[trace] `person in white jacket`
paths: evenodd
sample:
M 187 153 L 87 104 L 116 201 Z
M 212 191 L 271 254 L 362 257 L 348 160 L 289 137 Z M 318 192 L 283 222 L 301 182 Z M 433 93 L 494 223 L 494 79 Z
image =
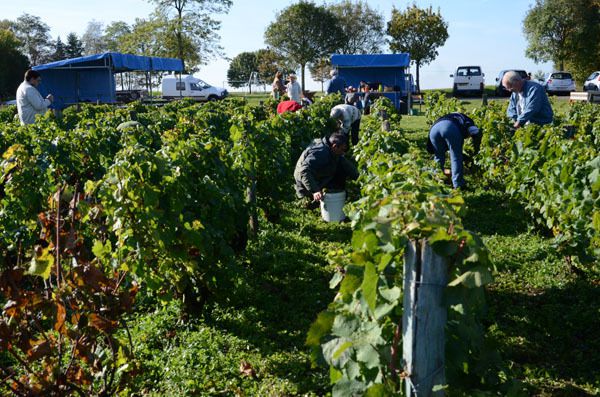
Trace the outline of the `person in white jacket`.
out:
M 330 113 L 330 117 L 334 119 L 340 123 L 340 127 L 343 133 L 347 135 L 351 132 L 351 140 L 353 145 L 358 144 L 361 113 L 361 111 L 355 106 L 348 104 L 341 104 L 333 107 Z
M 292 74 L 291 74 L 287 77 L 289 77 L 289 82 L 287 85 L 287 93 L 290 99 L 295 101 L 300 104 L 301 104 L 301 100 L 302 90 L 300 85 L 297 81 L 296 75 Z
M 25 79 L 18 88 L 16 94 L 16 98 L 18 113 L 21 125 L 32 124 L 35 122 L 35 116 L 38 114 L 44 114 L 53 101 L 53 96 L 50 94 L 43 98 L 37 88 L 41 81 L 41 76 L 39 72 L 32 70 L 28 70 L 25 74 Z

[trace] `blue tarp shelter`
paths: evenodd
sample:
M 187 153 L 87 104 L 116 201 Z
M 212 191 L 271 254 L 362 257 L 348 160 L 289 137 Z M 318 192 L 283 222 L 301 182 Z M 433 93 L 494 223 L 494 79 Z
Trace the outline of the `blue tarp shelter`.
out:
M 54 97 L 54 108 L 61 109 L 69 105 L 81 102 L 106 103 L 116 103 L 116 87 L 114 74 L 123 72 L 136 71 L 154 72 L 161 71 L 168 71 L 183 72 L 183 65 L 181 60 L 173 58 L 165 58 L 141 56 L 111 52 L 93 55 L 58 61 L 33 67 L 33 70 L 38 70 L 43 77 L 39 89 L 43 96 L 52 93 Z
M 407 52 L 397 54 L 375 54 L 353 55 L 334 54 L 331 58 L 331 63 L 333 67 L 337 69 L 340 77 L 344 78 L 348 86 L 358 87 L 361 80 L 371 84 L 371 89 L 378 92 L 380 84 L 383 89 L 381 94 L 391 99 L 397 109 L 401 109 L 403 103 L 407 103 L 405 99 L 411 94 L 411 85 L 412 79 L 408 69 L 410 65 L 410 56 Z

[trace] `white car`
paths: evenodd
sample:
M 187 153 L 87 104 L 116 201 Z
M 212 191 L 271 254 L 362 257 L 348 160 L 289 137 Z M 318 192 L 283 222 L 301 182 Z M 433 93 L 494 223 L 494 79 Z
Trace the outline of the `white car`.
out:
M 182 97 L 191 98 L 198 101 L 214 101 L 225 98 L 228 94 L 227 90 L 223 88 L 213 86 L 191 75 L 182 75 L 180 79 L 178 76 L 167 76 L 162 79 L 162 97 L 165 99 L 177 99 Z
M 546 79 L 543 84 L 548 94 L 558 94 L 563 93 L 567 94 L 571 92 L 575 91 L 575 82 L 572 77 L 571 73 L 562 71 L 550 73 Z
M 480 66 L 459 66 L 457 69 L 455 74 L 451 74 L 450 77 L 453 78 L 453 95 L 456 96 L 462 93 L 472 93 L 481 96 L 484 90 L 484 74 L 482 71 Z
M 584 91 L 596 91 L 600 90 L 600 71 L 595 71 L 585 80 L 583 88 Z

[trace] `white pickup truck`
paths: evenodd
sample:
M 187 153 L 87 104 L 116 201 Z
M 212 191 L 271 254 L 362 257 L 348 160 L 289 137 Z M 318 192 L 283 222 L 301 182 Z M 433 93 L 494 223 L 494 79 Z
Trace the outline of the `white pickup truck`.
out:
M 162 97 L 165 99 L 177 99 L 183 97 L 188 98 L 192 98 L 198 101 L 214 101 L 225 98 L 228 94 L 227 90 L 223 88 L 211 86 L 211 85 L 191 75 L 182 75 L 181 78 L 178 76 L 167 76 L 162 79 Z

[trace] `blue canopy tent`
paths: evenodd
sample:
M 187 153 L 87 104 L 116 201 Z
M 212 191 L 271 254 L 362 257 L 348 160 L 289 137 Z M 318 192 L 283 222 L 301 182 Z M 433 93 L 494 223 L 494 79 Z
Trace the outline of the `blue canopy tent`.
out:
M 339 76 L 345 79 L 347 85 L 358 87 L 361 80 L 372 84 L 371 89 L 391 99 L 397 109 L 404 110 L 403 106 L 410 95 L 412 89 L 411 84 L 412 80 L 408 69 L 410 65 L 410 56 L 407 52 L 397 54 L 375 54 L 353 55 L 334 54 L 331 58 L 331 65 L 338 70 Z M 380 93 L 380 85 L 383 90 Z
M 43 96 L 52 93 L 54 97 L 53 108 L 62 109 L 68 105 L 82 102 L 105 103 L 116 103 L 116 87 L 114 74 L 131 71 L 143 71 L 147 72 L 162 71 L 168 71 L 183 72 L 183 65 L 181 60 L 173 58 L 165 58 L 141 56 L 111 52 L 101 54 L 93 55 L 58 61 L 33 67 L 33 70 L 39 71 L 42 76 L 42 82 L 39 89 Z

